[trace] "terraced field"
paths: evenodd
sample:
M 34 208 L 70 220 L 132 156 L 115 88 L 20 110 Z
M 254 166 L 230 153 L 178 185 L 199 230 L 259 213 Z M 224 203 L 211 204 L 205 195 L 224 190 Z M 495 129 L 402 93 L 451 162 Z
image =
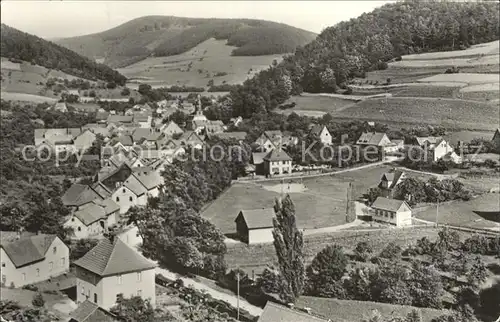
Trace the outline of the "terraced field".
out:
M 498 117 L 500 109 L 498 104 L 489 103 L 456 99 L 445 99 L 421 97 L 394 97 L 385 99 L 372 99 L 360 102 L 355 105 L 341 111 L 334 113 L 334 117 L 338 117 L 348 119 L 358 119 L 372 121 L 387 122 L 393 124 L 399 124 L 403 126 L 418 124 L 442 125 L 450 129 L 459 130 L 493 130 L 499 127 L 499 121 Z

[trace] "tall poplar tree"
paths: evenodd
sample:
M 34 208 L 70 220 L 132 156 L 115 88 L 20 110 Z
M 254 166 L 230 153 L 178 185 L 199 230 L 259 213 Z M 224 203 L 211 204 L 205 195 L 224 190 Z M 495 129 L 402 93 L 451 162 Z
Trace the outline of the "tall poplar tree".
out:
M 273 229 L 274 245 L 276 250 L 282 281 L 282 285 L 280 295 L 282 299 L 293 303 L 302 293 L 304 285 L 305 274 L 303 248 L 303 233 L 297 229 L 294 204 L 288 194 L 283 200 L 276 200 L 275 207 L 276 216 L 273 221 L 274 231 Z

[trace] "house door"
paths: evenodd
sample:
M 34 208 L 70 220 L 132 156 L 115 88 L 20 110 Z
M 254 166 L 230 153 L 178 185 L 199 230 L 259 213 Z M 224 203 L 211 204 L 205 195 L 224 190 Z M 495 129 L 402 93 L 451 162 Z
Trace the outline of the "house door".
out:
M 94 303 L 97 303 L 97 295 L 98 294 L 94 293 Z

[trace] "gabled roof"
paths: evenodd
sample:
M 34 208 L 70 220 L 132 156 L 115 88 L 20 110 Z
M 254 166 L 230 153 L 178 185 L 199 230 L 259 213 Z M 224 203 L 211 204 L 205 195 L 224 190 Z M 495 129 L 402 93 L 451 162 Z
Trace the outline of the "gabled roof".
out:
M 122 135 L 118 137 L 117 141 L 123 145 L 124 146 L 132 146 L 134 141 L 133 142 L 132 136 L 128 135 Z
M 120 206 L 114 202 L 111 198 L 107 198 L 103 200 L 96 200 L 92 202 L 103 207 L 106 216 L 111 214 L 119 210 L 120 208 Z
M 273 219 L 275 215 L 274 208 L 261 208 L 263 209 L 241 210 L 240 212 L 235 220 L 236 222 L 240 217 L 244 220 L 246 224 L 248 229 L 267 228 L 273 227 Z
M 403 200 L 391 199 L 383 197 L 378 197 L 372 205 L 372 208 L 389 211 L 394 212 L 398 211 L 404 203 L 405 204 L 407 203 Z M 407 204 L 408 208 L 411 208 L 408 206 Z
M 95 203 L 90 203 L 88 204 L 83 206 L 78 210 L 74 212 L 74 216 L 78 218 L 85 226 L 88 226 L 97 221 L 106 217 L 106 213 L 103 207 Z
M 284 306 L 276 304 L 270 301 L 268 301 L 262 313 L 257 321 L 260 322 L 327 322 L 328 320 L 320 318 L 310 314 L 297 310 L 288 308 Z
M 102 199 L 99 194 L 94 191 L 90 186 L 75 183 L 67 190 L 61 198 L 65 206 L 80 206 L 90 202 L 96 199 Z
M 108 119 L 108 116 L 111 114 L 108 112 L 99 111 L 97 112 L 96 113 L 96 120 L 100 121 L 104 121 Z
M 439 137 L 434 137 L 431 136 L 427 137 L 415 137 L 415 139 L 418 145 L 423 146 L 427 142 L 431 144 L 435 144 L 439 141 L 442 140 L 442 137 L 438 136 Z
M 247 133 L 242 131 L 240 132 L 224 132 L 212 134 L 211 136 L 218 137 L 221 139 L 230 139 L 243 140 L 246 138 L 247 134 Z
M 86 300 L 77 307 L 74 311 L 70 313 L 70 318 L 71 318 L 69 322 L 110 322 L 119 321 L 117 317 L 113 314 L 100 307 L 96 304 L 93 303 L 88 300 Z
M 272 140 L 278 137 L 282 137 L 283 135 L 281 131 L 279 130 L 274 130 L 270 131 L 264 131 L 264 135 L 270 139 Z
M 268 152 L 253 152 L 252 155 L 253 164 L 255 165 L 262 164 L 264 161 L 264 156 L 265 158 L 267 154 L 268 156 Z
M 123 184 L 123 186 L 127 188 L 133 192 L 136 196 L 140 196 L 146 193 L 147 191 L 146 187 L 133 175 L 130 175 Z
M 292 159 L 286 152 L 280 149 L 274 149 L 268 153 L 263 159 L 263 160 L 268 161 L 291 161 Z
M 381 146 L 382 144 L 382 140 L 387 137 L 385 133 L 375 132 L 370 132 L 366 133 L 362 133 L 362 134 L 359 139 L 358 138 L 357 144 L 366 145 L 370 145 Z
M 395 187 L 399 182 L 404 173 L 403 171 L 399 170 L 395 170 L 395 171 L 384 173 L 382 176 L 381 181 L 386 181 L 391 182 L 391 185 L 387 188 L 391 189 Z
M 118 238 L 115 238 L 113 244 L 108 238 L 104 239 L 81 258 L 74 262 L 74 265 L 78 266 L 94 273 L 102 277 L 127 273 L 137 271 L 142 271 L 154 268 L 157 265 L 147 259 L 138 252 L 128 246 Z
M 2 247 L 13 263 L 18 268 L 44 259 L 47 252 L 50 246 L 57 236 L 41 234 L 22 238 L 12 242 L 2 242 L 0 246 Z
M 151 134 L 151 129 L 147 128 L 136 128 L 133 133 L 132 136 L 133 141 L 135 142 L 139 142 L 141 139 L 146 138 Z
M 160 174 L 156 171 L 152 171 L 148 172 L 134 172 L 133 174 L 145 188 L 149 190 L 153 189 L 157 187 L 162 183 Z
M 165 124 L 161 127 L 161 131 L 166 132 L 164 131 L 176 133 L 181 133 L 185 132 L 173 121 L 171 121 L 167 124 Z
M 316 135 L 320 135 L 323 130 L 326 127 L 323 125 L 318 124 L 314 125 L 311 129 L 311 134 Z
M 109 116 L 108 114 L 107 122 L 110 123 L 132 123 L 134 117 L 130 115 L 116 115 L 110 114 Z

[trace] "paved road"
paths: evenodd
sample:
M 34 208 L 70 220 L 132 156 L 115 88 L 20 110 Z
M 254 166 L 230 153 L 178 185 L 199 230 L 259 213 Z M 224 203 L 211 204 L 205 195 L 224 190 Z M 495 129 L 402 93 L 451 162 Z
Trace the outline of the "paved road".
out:
M 179 278 L 184 282 L 184 285 L 188 286 L 190 285 L 194 288 L 198 290 L 204 290 L 214 298 L 225 301 L 232 305 L 232 306 L 237 307 L 237 296 L 221 292 L 199 282 L 187 277 L 181 277 L 174 273 L 164 268 L 156 267 L 156 274 L 161 274 L 170 279 L 175 280 Z M 263 311 L 261 308 L 256 306 L 249 303 L 244 299 L 240 297 L 239 303 L 241 308 L 247 311 L 251 314 L 255 316 L 260 316 Z

